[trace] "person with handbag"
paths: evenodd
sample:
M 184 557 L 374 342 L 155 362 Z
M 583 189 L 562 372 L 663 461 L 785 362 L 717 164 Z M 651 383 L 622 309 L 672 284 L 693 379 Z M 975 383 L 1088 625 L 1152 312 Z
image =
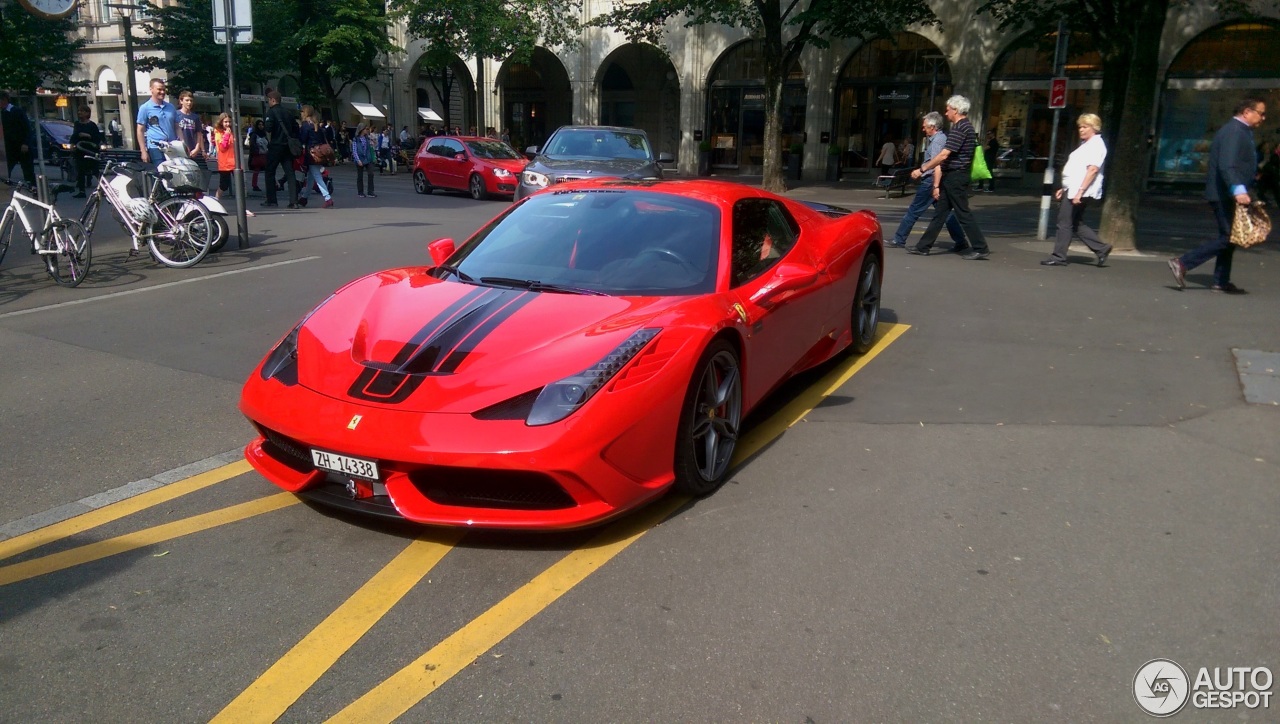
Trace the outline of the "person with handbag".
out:
M 1266 116 L 1266 102 L 1256 97 L 1246 97 L 1238 104 L 1234 117 L 1217 130 L 1210 147 L 1205 196 L 1212 210 L 1218 231 L 1217 237 L 1168 262 L 1178 289 L 1185 289 L 1185 274 L 1212 258 L 1216 258 L 1211 290 L 1229 294 L 1245 294 L 1245 290 L 1230 282 L 1232 259 L 1235 247 L 1230 241 L 1236 206 L 1249 207 L 1253 201 L 1248 188 L 1255 182 L 1257 167 L 1253 130 L 1262 124 Z
M 301 110 L 302 120 L 299 136 L 303 146 L 301 157 L 303 168 L 304 181 L 298 199 L 299 205 L 306 206 L 312 185 L 318 188 L 325 200 L 321 208 L 331 208 L 334 204 L 323 175 L 324 167 L 333 161 L 333 149 L 326 141 L 319 127 L 314 108 L 309 105 L 304 105 Z
M 298 197 L 297 179 L 292 171 L 294 159 L 302 153 L 302 145 L 298 135 L 298 123 L 287 110 L 280 105 L 281 95 L 278 90 L 272 89 L 266 94 L 268 106 L 265 116 L 265 129 L 268 138 L 266 199 L 261 206 L 268 207 L 278 207 L 277 188 L 274 182 L 278 169 L 283 165 L 289 189 L 289 201 L 287 208 L 294 209 L 299 208 L 297 201 Z
M 1094 114 L 1086 113 L 1079 117 L 1077 124 L 1081 144 L 1070 154 L 1063 168 L 1060 187 L 1054 196 L 1061 201 L 1058 218 L 1055 245 L 1050 257 L 1040 262 L 1043 266 L 1067 266 L 1067 250 L 1073 236 L 1078 236 L 1096 256 L 1098 267 L 1104 266 L 1113 247 L 1101 240 L 1093 229 L 1082 223 L 1084 213 L 1091 200 L 1101 199 L 1103 180 L 1101 169 L 1107 154 L 1106 146 L 1101 136 L 1101 118 Z
M 975 129 L 967 117 L 971 105 L 969 99 L 960 95 L 954 95 L 947 99 L 945 117 L 952 124 L 945 147 L 935 156 L 911 172 L 912 179 L 919 179 L 929 171 L 936 168 L 941 172 L 933 174 L 933 198 L 938 202 L 935 215 L 917 245 L 907 247 L 907 253 L 927 256 L 952 211 L 972 247 L 959 256 L 965 260 L 986 260 L 989 255 L 989 246 L 969 207 L 969 196 L 972 168 L 977 141 Z

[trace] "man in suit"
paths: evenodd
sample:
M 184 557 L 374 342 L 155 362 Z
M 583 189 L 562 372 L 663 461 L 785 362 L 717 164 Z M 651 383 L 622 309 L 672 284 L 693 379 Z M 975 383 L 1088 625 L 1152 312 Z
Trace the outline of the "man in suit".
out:
M 35 176 L 32 152 L 32 146 L 35 142 L 33 128 L 25 112 L 19 107 L 11 103 L 10 94 L 5 91 L 0 91 L 0 126 L 3 130 L 5 147 L 7 158 L 7 175 L 12 178 L 15 165 L 21 164 L 25 181 L 29 184 L 35 184 Z
M 1185 273 L 1216 256 L 1211 291 L 1233 294 L 1247 293 L 1229 280 L 1234 246 L 1230 240 L 1235 205 L 1249 205 L 1252 200 L 1248 188 L 1256 181 L 1257 161 L 1254 143 L 1253 129 L 1261 125 L 1267 113 L 1264 100 L 1250 97 L 1245 99 L 1237 106 L 1234 118 L 1223 125 L 1214 136 L 1210 150 L 1205 195 L 1212 209 L 1219 232 L 1218 236 L 1168 263 L 1179 289 L 1185 289 Z

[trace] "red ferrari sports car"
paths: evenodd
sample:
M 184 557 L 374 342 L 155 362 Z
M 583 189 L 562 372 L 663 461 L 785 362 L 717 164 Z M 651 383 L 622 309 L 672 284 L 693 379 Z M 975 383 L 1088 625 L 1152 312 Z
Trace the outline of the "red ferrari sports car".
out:
M 272 348 L 244 385 L 240 406 L 260 435 L 246 447 L 246 459 L 271 482 L 316 502 L 429 524 L 520 529 L 566 529 L 597 523 L 652 500 L 671 488 L 693 495 L 708 495 L 726 479 L 743 416 L 784 380 L 847 349 L 863 352 L 872 346 L 879 314 L 883 258 L 881 228 L 873 213 L 802 203 L 746 186 L 726 182 L 611 179 L 565 183 L 515 203 L 456 248 L 451 238 L 430 243 L 431 263 L 387 270 L 352 281 L 315 308 Z

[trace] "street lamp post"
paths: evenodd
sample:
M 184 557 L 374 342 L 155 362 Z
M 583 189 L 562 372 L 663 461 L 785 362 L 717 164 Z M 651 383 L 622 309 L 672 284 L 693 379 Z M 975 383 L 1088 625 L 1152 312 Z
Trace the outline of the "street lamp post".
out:
M 104 3 L 103 7 L 120 10 L 119 17 L 121 25 L 125 51 L 127 82 L 126 111 L 127 117 L 122 124 L 125 130 L 124 137 L 128 139 L 126 146 L 132 145 L 136 142 L 133 130 L 136 120 L 137 110 L 136 106 L 137 100 L 134 58 L 131 31 L 132 20 L 131 13 L 142 7 L 137 3 Z

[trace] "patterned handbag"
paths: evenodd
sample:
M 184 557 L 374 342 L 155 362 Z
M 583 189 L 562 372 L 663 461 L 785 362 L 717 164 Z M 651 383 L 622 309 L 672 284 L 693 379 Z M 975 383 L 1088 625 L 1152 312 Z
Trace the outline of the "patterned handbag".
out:
M 1230 243 L 1246 248 L 1263 242 L 1271 232 L 1272 224 L 1261 201 L 1256 201 L 1248 205 L 1235 205 L 1235 216 L 1231 231 Z

